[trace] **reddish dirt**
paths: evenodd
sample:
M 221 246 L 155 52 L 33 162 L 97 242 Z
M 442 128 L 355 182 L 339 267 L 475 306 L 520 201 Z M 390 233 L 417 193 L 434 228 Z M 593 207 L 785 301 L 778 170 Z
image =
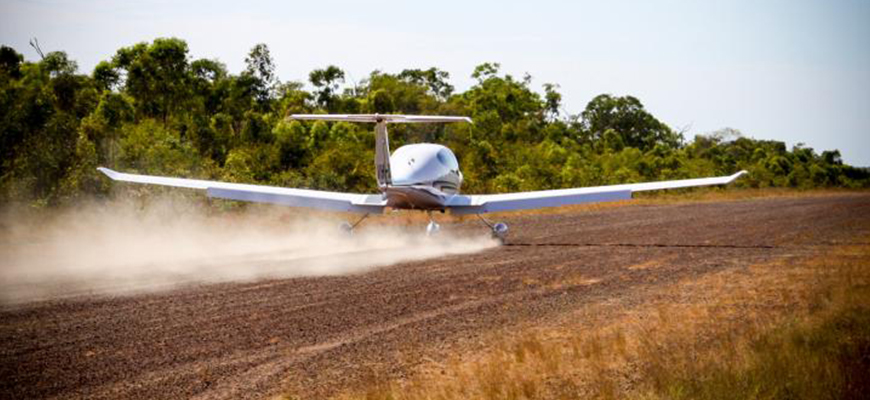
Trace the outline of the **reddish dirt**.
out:
M 160 293 L 122 297 L 93 297 L 30 303 L 0 310 L 0 398 L 258 398 L 289 392 L 304 398 L 320 398 L 369 379 L 401 377 L 422 360 L 473 348 L 476 338 L 491 330 L 551 322 L 586 305 L 615 301 L 628 307 L 644 300 L 643 293 L 651 288 L 708 273 L 783 258 L 812 256 L 835 245 L 865 239 L 870 230 L 870 193 L 830 196 L 651 206 L 631 206 L 568 214 L 524 216 L 507 220 L 513 230 L 508 245 L 478 253 L 396 265 L 353 276 L 272 280 L 255 283 L 204 285 Z M 479 229 L 471 221 L 453 229 Z

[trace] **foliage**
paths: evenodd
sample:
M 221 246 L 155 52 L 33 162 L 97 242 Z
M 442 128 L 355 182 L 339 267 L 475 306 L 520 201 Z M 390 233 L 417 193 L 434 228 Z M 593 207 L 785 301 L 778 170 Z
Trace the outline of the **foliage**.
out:
M 108 186 L 93 168 L 100 165 L 136 172 L 364 192 L 376 190 L 372 164 L 373 136 L 369 125 L 286 122 L 288 113 L 394 113 L 463 115 L 473 117 L 475 124 L 391 126 L 392 147 L 415 142 L 440 142 L 455 150 L 466 178 L 465 192 L 490 192 L 545 189 L 727 174 L 746 168 L 751 173 L 739 186 L 812 188 L 825 187 L 870 187 L 870 171 L 845 165 L 836 149 L 820 153 L 800 144 L 788 150 L 783 142 L 750 139 L 728 128 L 686 142 L 682 135 L 652 116 L 634 96 L 598 95 L 577 115 L 568 114 L 563 108 L 558 84 L 543 84 L 543 94 L 534 91 L 528 75 L 519 79 L 501 72 L 499 63 L 483 63 L 471 73 L 477 84 L 459 94 L 449 82 L 450 74 L 436 68 L 403 70 L 397 74 L 375 71 L 356 85 L 346 87 L 344 71 L 333 65 L 310 72 L 311 92 L 300 82 L 280 82 L 275 73 L 275 64 L 266 44 L 256 44 L 245 59 L 246 67 L 239 75 L 231 74 L 219 60 L 191 59 L 186 41 L 175 38 L 161 38 L 119 49 L 110 59 L 100 62 L 90 74 L 79 74 L 76 63 L 63 52 L 50 52 L 40 61 L 27 61 L 12 47 L 0 48 L 0 199 L 54 205 L 84 195 L 106 195 Z

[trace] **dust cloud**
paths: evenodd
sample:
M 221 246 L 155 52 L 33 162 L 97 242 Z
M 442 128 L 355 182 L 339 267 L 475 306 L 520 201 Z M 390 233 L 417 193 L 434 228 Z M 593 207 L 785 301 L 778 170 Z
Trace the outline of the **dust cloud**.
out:
M 475 252 L 497 245 L 481 231 L 472 236 L 443 231 L 434 238 L 424 237 L 424 222 L 399 227 L 386 216 L 364 222 L 352 237 L 341 234 L 337 226 L 343 220 L 324 216 L 316 217 L 296 211 L 277 211 L 273 208 L 257 208 L 244 212 L 207 212 L 202 205 L 162 199 L 143 206 L 120 202 L 83 206 L 50 215 L 23 213 L 10 209 L 0 213 L 0 303 L 9 304 L 86 295 L 114 295 L 173 289 L 183 285 L 229 282 L 246 282 L 275 278 L 352 274 L 401 262 Z

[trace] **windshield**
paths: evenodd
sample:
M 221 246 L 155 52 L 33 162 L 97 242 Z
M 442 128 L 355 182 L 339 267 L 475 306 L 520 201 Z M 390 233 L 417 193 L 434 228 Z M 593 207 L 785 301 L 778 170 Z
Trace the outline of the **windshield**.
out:
M 437 153 L 437 157 L 440 162 L 452 170 L 458 170 L 459 168 L 458 162 L 453 153 L 446 149 L 442 149 Z

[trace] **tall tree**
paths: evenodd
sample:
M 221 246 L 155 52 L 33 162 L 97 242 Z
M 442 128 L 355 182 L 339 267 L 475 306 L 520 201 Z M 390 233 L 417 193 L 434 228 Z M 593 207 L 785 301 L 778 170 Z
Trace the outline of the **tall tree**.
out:
M 560 85 L 548 83 L 543 85 L 545 92 L 546 111 L 551 119 L 551 120 L 555 120 L 558 116 L 560 112 L 562 96 L 556 89 L 558 89 Z
M 188 60 L 188 47 L 185 41 L 175 38 L 157 38 L 150 44 L 142 43 L 118 50 L 113 60 L 116 67 L 124 71 L 125 79 L 125 90 L 136 99 L 137 111 L 143 116 L 161 118 L 165 125 L 168 116 L 182 110 L 185 102 L 189 97 L 191 90 L 191 75 Z
M 263 43 L 259 43 L 252 48 L 245 60 L 246 66 L 244 73 L 254 78 L 255 83 L 256 101 L 262 106 L 266 104 L 274 98 L 274 92 L 278 83 L 275 74 L 275 67 L 267 45 Z
M 0 48 L 0 73 L 5 74 L 1 79 L 9 79 L 7 78 L 17 79 L 21 77 L 20 68 L 23 61 L 23 56 L 13 49 L 13 48 L 2 45 Z
M 345 72 L 334 65 L 330 65 L 323 69 L 316 69 L 309 74 L 309 80 L 317 89 L 315 92 L 316 101 L 320 107 L 324 108 L 328 111 L 333 111 L 336 101 L 336 93 L 340 83 L 344 83 Z
M 426 70 L 414 69 L 404 69 L 397 77 L 410 83 L 426 86 L 429 90 L 431 94 L 435 96 L 441 100 L 445 100 L 453 93 L 454 87 L 448 83 L 449 73 L 433 67 Z

